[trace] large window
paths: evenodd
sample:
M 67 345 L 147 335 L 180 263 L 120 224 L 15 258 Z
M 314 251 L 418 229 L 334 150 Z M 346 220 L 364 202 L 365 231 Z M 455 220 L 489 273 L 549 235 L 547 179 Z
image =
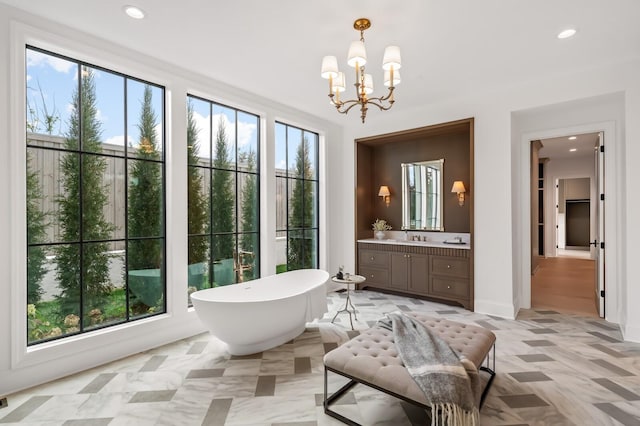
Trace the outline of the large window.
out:
M 188 294 L 199 289 L 227 285 L 260 277 L 259 234 L 259 121 L 258 116 L 193 96 L 188 96 L 188 122 L 187 137 L 188 169 Z
M 276 174 L 276 235 L 277 257 L 277 272 L 307 268 L 317 268 L 319 263 L 318 254 L 318 134 L 277 122 L 275 126 L 276 148 L 275 164 Z
M 27 46 L 26 55 L 27 259 L 27 342 L 33 344 L 145 317 L 165 311 L 165 264 L 164 89 L 156 85 L 79 61 Z

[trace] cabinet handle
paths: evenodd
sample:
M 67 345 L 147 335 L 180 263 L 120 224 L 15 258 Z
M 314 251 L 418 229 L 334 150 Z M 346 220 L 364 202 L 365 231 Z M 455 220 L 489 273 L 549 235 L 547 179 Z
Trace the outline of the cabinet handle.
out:
M 449 285 L 448 284 L 447 289 L 451 289 L 451 286 Z
M 447 265 L 447 269 L 451 269 L 451 265 Z
M 407 258 L 411 258 L 411 256 L 409 255 L 407 255 Z
M 373 255 L 370 259 L 372 262 L 374 259 Z

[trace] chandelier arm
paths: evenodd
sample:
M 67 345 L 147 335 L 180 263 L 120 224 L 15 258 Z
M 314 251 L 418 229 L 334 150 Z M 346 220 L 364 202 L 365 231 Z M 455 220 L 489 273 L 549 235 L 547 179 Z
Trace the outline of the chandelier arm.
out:
M 393 102 L 389 102 L 391 103 L 387 106 L 385 106 L 382 104 L 370 99 L 368 102 L 368 103 L 376 106 L 381 110 L 385 111 L 390 109 L 393 105 Z
M 393 99 L 393 92 L 395 88 L 396 87 L 389 87 L 389 91 L 388 92 L 385 96 L 370 98 L 371 99 L 381 101 L 381 102 L 389 100 L 389 99 Z
M 349 100 L 351 101 L 342 102 L 344 103 L 340 106 L 342 107 L 346 105 L 351 104 L 343 110 L 338 109 L 340 108 L 338 106 L 337 108 L 338 112 L 345 114 L 349 112 L 354 106 L 362 104 L 358 101 L 354 100 Z

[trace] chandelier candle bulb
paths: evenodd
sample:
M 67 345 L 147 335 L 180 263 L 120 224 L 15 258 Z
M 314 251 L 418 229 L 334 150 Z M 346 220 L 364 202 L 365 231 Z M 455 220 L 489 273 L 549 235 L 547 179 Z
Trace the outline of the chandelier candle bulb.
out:
M 337 94 L 346 90 L 345 85 L 345 76 L 343 72 L 338 72 L 338 76 L 334 79 L 334 91 Z
M 399 84 L 401 80 L 400 73 L 399 71 L 395 70 L 391 69 L 393 70 L 385 71 L 384 76 L 384 86 L 387 87 L 394 86 L 394 87 Z M 390 73 L 393 71 L 393 74 Z M 392 78 L 390 77 L 393 76 Z
M 373 93 L 374 89 L 372 76 L 369 74 L 365 74 L 364 77 L 364 90 L 367 95 Z

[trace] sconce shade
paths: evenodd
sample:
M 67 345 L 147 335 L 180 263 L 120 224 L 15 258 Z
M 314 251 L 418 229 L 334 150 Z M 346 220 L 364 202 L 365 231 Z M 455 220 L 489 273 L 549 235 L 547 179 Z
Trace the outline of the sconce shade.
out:
M 451 192 L 457 194 L 458 202 L 461 208 L 464 204 L 465 195 L 466 190 L 462 181 L 454 181 Z
M 451 191 L 451 192 L 456 193 L 464 193 L 467 191 L 466 190 L 462 181 L 454 181 Z
M 387 207 L 389 207 L 390 201 L 390 191 L 388 187 L 389 186 L 383 185 L 379 188 L 378 196 L 382 197 Z

